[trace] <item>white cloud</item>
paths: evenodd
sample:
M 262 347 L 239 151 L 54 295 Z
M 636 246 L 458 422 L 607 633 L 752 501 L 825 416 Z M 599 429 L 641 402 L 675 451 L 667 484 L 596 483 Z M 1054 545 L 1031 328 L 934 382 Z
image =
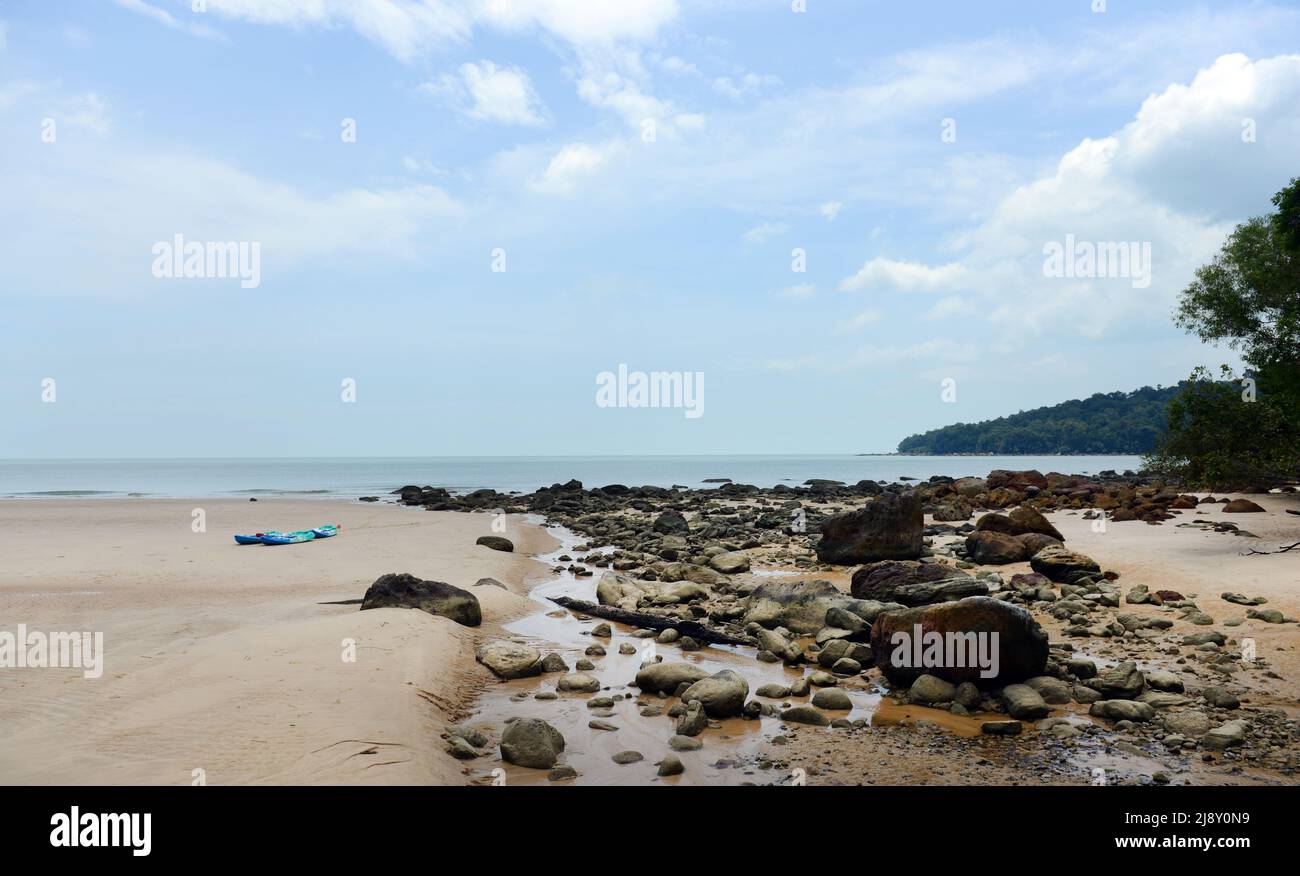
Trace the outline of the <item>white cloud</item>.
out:
M 405 63 L 445 45 L 467 42 L 477 25 L 513 32 L 541 29 L 581 49 L 599 50 L 623 41 L 638 42 L 648 40 L 679 14 L 676 0 L 623 0 L 595 3 L 584 0 L 206 0 L 209 14 L 263 25 L 328 28 L 349 27 Z M 142 0 L 116 0 L 121 5 L 173 27 L 194 30 L 193 26 Z
M 820 214 L 825 218 L 827 222 L 834 222 L 842 210 L 843 204 L 838 201 L 829 201 L 820 205 L 819 210 Z
M 1234 222 L 1269 209 L 1268 198 L 1295 174 L 1295 145 L 1300 139 L 1300 54 L 1252 62 L 1243 55 L 1226 55 L 1196 75 L 1189 84 L 1174 84 L 1143 102 L 1133 121 L 1106 138 L 1086 139 L 1062 157 L 1053 171 L 1004 195 L 984 220 L 956 237 L 954 244 L 963 255 L 955 262 L 934 267 L 877 257 L 842 284 L 842 288 L 865 288 L 879 284 L 902 288 L 944 290 L 956 283 L 987 301 L 986 319 L 1019 336 L 1060 330 L 1095 339 L 1119 328 L 1167 324 L 1177 293 L 1189 282 L 1195 269 L 1212 257 Z M 1065 241 L 1068 235 L 1085 242 L 1150 244 L 1152 256 L 1150 288 L 1136 285 L 1133 277 L 1059 278 L 1044 275 L 1044 246 Z M 1242 119 L 1254 118 L 1260 135 L 1254 143 L 1242 141 Z M 938 304 L 931 314 L 939 318 L 975 304 Z
M 957 296 L 948 296 L 939 300 L 925 315 L 925 319 L 936 320 L 964 316 L 974 313 L 976 309 L 970 301 Z
M 961 282 L 965 271 L 963 266 L 956 263 L 933 267 L 914 262 L 894 260 L 882 257 L 876 257 L 867 261 L 857 273 L 843 280 L 839 288 L 843 291 L 854 291 L 884 289 L 910 291 L 933 291 L 947 289 Z
M 605 167 L 613 156 L 622 150 L 622 145 L 615 140 L 602 145 L 594 145 L 586 143 L 575 143 L 564 146 L 552 157 L 540 178 L 534 180 L 531 185 L 534 190 L 548 194 L 569 195 L 574 193 L 579 185 L 593 176 Z
M 108 115 L 108 104 L 95 93 L 91 92 L 62 101 L 58 109 L 48 112 L 59 126 L 68 129 L 84 131 L 98 137 L 107 136 L 111 127 Z
M 521 126 L 541 126 L 548 123 L 546 109 L 534 90 L 526 73 L 517 67 L 498 67 L 492 61 L 485 60 L 478 63 L 466 63 L 459 68 L 458 75 L 445 74 L 439 80 L 421 85 L 421 91 L 443 101 L 472 118 L 484 121 Z
M 879 311 L 873 310 L 865 310 L 860 312 L 838 327 L 836 332 L 843 333 L 849 333 L 858 331 L 868 325 L 876 323 L 880 320 L 882 315 Z
M 740 100 L 748 96 L 756 94 L 767 88 L 781 84 L 781 79 L 775 76 L 747 73 L 734 80 L 727 76 L 717 77 L 712 84 L 713 91 L 732 100 Z
M 747 243 L 760 244 L 774 237 L 782 235 L 790 230 L 790 226 L 783 223 L 762 222 L 762 224 L 750 229 L 743 234 L 743 238 Z
M 141 0 L 114 0 L 119 6 L 150 18 L 171 29 L 206 38 L 221 38 L 221 34 L 205 24 L 179 19 L 170 12 Z

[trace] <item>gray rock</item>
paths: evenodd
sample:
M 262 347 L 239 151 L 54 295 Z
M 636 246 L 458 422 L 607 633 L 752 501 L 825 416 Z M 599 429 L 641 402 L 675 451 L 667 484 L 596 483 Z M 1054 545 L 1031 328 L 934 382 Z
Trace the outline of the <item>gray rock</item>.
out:
M 670 748 L 676 751 L 692 751 L 701 749 L 704 746 L 702 740 L 694 737 L 689 737 L 676 734 L 671 736 L 668 742 Z
M 936 705 L 948 703 L 954 700 L 957 689 L 953 684 L 933 675 L 923 674 L 914 681 L 908 691 L 908 697 L 911 702 L 924 705 Z
M 479 537 L 476 541 L 476 545 L 484 546 L 496 551 L 509 552 L 513 552 L 514 546 L 510 540 L 501 536 L 488 535 Z
M 1211 729 L 1201 738 L 1201 744 L 1209 748 L 1222 749 L 1243 745 L 1246 738 L 1246 723 L 1241 720 L 1232 720 Z
M 555 765 L 559 755 L 565 749 L 565 740 L 558 730 L 543 720 L 532 718 L 522 718 L 509 723 L 501 736 L 500 750 L 504 761 L 521 766 L 540 769 L 548 769 Z
M 1148 704 L 1126 699 L 1116 699 L 1114 700 L 1101 700 L 1093 703 L 1088 711 L 1090 715 L 1102 717 L 1115 721 L 1145 722 L 1151 720 L 1155 714 L 1154 709 Z
M 361 611 L 389 607 L 418 609 L 434 615 L 445 617 L 465 626 L 479 626 L 481 622 L 481 610 L 477 597 L 468 591 L 444 582 L 423 580 L 407 573 L 385 574 L 369 586 L 362 600 Z
M 679 662 L 661 662 L 647 665 L 641 668 L 636 675 L 634 685 L 644 692 L 651 693 L 665 692 L 672 693 L 683 683 L 690 685 L 709 676 L 708 671 L 693 663 Z
M 1022 731 L 1022 725 L 1020 721 L 1012 720 L 992 720 L 981 723 L 981 732 L 986 735 L 997 735 L 1002 736 L 1019 735 Z
M 499 677 L 506 679 L 513 679 L 540 675 L 543 670 L 541 655 L 537 648 L 506 641 L 493 641 L 480 646 L 476 652 L 476 659 Z
M 737 551 L 717 554 L 710 558 L 709 565 L 719 572 L 730 575 L 746 572 L 750 570 L 750 558 L 743 552 Z
M 676 728 L 677 734 L 690 737 L 697 736 L 707 727 L 708 721 L 702 703 L 697 700 L 689 702 L 686 707 L 686 713 L 679 718 Z
M 787 722 L 806 724 L 816 726 L 829 726 L 830 722 L 829 717 L 811 706 L 794 706 L 779 713 L 780 720 Z
M 644 756 L 641 752 L 632 750 L 627 750 L 616 753 L 612 757 L 613 762 L 620 765 L 626 765 L 644 760 Z
M 1021 720 L 1035 720 L 1045 717 L 1050 713 L 1051 709 L 1039 694 L 1032 688 L 1024 684 L 1013 684 L 1005 687 L 1001 692 L 1000 697 L 1012 717 Z
M 1240 699 L 1222 686 L 1216 686 L 1205 689 L 1202 696 L 1210 705 L 1228 710 L 1234 710 L 1240 708 Z
M 1137 670 L 1135 661 L 1124 661 L 1109 669 L 1100 672 L 1096 678 L 1089 681 L 1086 685 L 1098 691 L 1107 699 L 1134 699 L 1141 693 L 1145 685 L 1144 675 Z
M 1072 702 L 1072 696 L 1070 686 L 1059 679 L 1049 676 L 1038 676 L 1026 680 L 1024 683 L 1036 691 L 1046 703 L 1053 705 L 1062 705 Z
M 836 688 L 824 688 L 817 691 L 812 700 L 812 705 L 822 709 L 833 710 L 851 710 L 853 706 L 850 698 L 843 690 Z
M 595 677 L 585 673 L 576 672 L 564 675 L 557 681 L 557 690 L 566 692 L 593 693 L 600 691 L 600 681 Z
M 680 696 L 683 702 L 688 703 L 695 699 L 700 701 L 709 717 L 724 718 L 739 715 L 742 711 L 749 692 L 748 682 L 740 675 L 732 670 L 722 670 L 713 675 L 695 682 Z
M 684 773 L 685 768 L 680 758 L 673 754 L 669 754 L 660 761 L 658 765 L 657 775 L 661 777 L 667 777 L 677 775 Z

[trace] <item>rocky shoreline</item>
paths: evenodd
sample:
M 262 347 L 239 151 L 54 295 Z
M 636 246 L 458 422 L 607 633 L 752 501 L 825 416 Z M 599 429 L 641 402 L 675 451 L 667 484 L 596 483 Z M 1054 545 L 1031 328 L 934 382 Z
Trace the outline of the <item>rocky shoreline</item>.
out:
M 818 482 L 762 489 L 726 481 L 706 491 L 613 485 L 588 490 L 575 480 L 521 495 L 479 490 L 459 497 L 439 488 L 408 486 L 393 492 L 400 504 L 442 510 L 538 514 L 586 539 L 557 560 L 556 571 L 595 579 L 595 602 L 567 602 L 579 616 L 628 624 L 633 639 L 654 639 L 661 647 L 626 686 L 645 717 L 662 722 L 669 749 L 691 745 L 720 721 L 777 719 L 781 729 L 756 768 L 789 774 L 803 757 L 831 773 L 848 771 L 887 736 L 883 721 L 850 718 L 847 691 L 871 690 L 915 728 L 960 727 L 961 732 L 938 733 L 930 743 L 961 759 L 975 745 L 1021 746 L 1040 745 L 1064 765 L 1075 747 L 1130 750 L 1156 764 L 1139 778 L 1154 783 L 1198 779 L 1191 763 L 1266 773 L 1288 782 L 1300 764 L 1300 729 L 1293 710 L 1253 706 L 1251 691 L 1279 676 L 1233 632 L 1246 620 L 1297 630 L 1297 620 L 1247 594 L 1192 594 L 1123 583 L 1123 569 L 1108 569 L 1073 548 L 1045 514 L 1075 514 L 1093 527 L 1167 523 L 1203 507 L 1243 515 L 1265 511 L 1253 501 L 1193 495 L 1148 477 L 1110 472 L 1096 477 L 995 470 L 986 478 L 935 478 L 915 484 Z M 608 685 L 590 673 L 605 651 L 596 643 L 576 670 L 526 644 L 501 641 L 480 648 L 479 661 L 502 679 L 558 673 L 557 691 L 590 695 L 601 709 Z M 896 637 L 912 633 L 945 637 L 995 633 L 994 675 L 959 660 L 900 666 Z M 795 682 L 755 688 L 732 669 L 709 674 L 683 657 L 712 644 L 749 644 L 758 662 L 780 664 L 797 674 Z M 505 762 L 556 766 L 564 738 L 541 718 L 510 720 L 498 744 Z M 1252 536 L 1238 524 L 1219 520 L 1187 522 L 1226 538 Z M 829 748 L 821 738 L 801 756 L 799 739 L 823 726 L 841 737 Z M 1243 610 L 1242 616 L 1217 619 L 1204 609 L 1209 600 Z M 448 743 L 462 757 L 481 754 L 453 731 Z M 667 755 L 661 776 L 681 771 Z

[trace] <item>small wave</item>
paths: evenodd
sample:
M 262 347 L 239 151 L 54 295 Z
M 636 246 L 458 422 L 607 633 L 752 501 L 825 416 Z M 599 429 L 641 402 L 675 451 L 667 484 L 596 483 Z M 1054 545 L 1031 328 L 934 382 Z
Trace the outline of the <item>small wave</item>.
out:
M 246 489 L 244 490 L 235 490 L 229 491 L 230 494 L 245 495 L 312 495 L 329 494 L 335 491 L 327 489 L 297 490 L 271 489 Z
M 39 491 L 15 493 L 10 495 L 22 497 L 23 496 L 34 497 L 78 497 L 111 495 L 115 495 L 115 491 L 85 490 L 55 490 L 51 491 Z

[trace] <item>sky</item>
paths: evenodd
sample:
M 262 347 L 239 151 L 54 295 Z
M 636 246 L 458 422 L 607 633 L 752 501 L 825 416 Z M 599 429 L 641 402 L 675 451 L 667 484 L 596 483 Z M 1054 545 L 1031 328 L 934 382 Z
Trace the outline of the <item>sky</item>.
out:
M 143 0 L 0 0 L 0 458 L 805 453 L 891 452 L 903 436 L 959 421 L 972 422 L 1096 393 L 1178 382 L 1200 364 L 1236 363 L 1233 353 L 1204 346 L 1172 323 L 1178 294 L 1241 220 L 1270 210 L 1269 197 L 1300 171 L 1300 8 L 1295 3 L 1095 0 L 911 4 L 865 0 Z M 624 367 L 633 372 L 675 372 L 695 388 L 696 408 L 598 404 L 601 378 Z M 176 235 L 185 243 L 244 243 L 246 283 L 236 276 L 166 276 Z M 1045 253 L 1068 242 L 1134 245 L 1123 276 L 1052 275 Z

